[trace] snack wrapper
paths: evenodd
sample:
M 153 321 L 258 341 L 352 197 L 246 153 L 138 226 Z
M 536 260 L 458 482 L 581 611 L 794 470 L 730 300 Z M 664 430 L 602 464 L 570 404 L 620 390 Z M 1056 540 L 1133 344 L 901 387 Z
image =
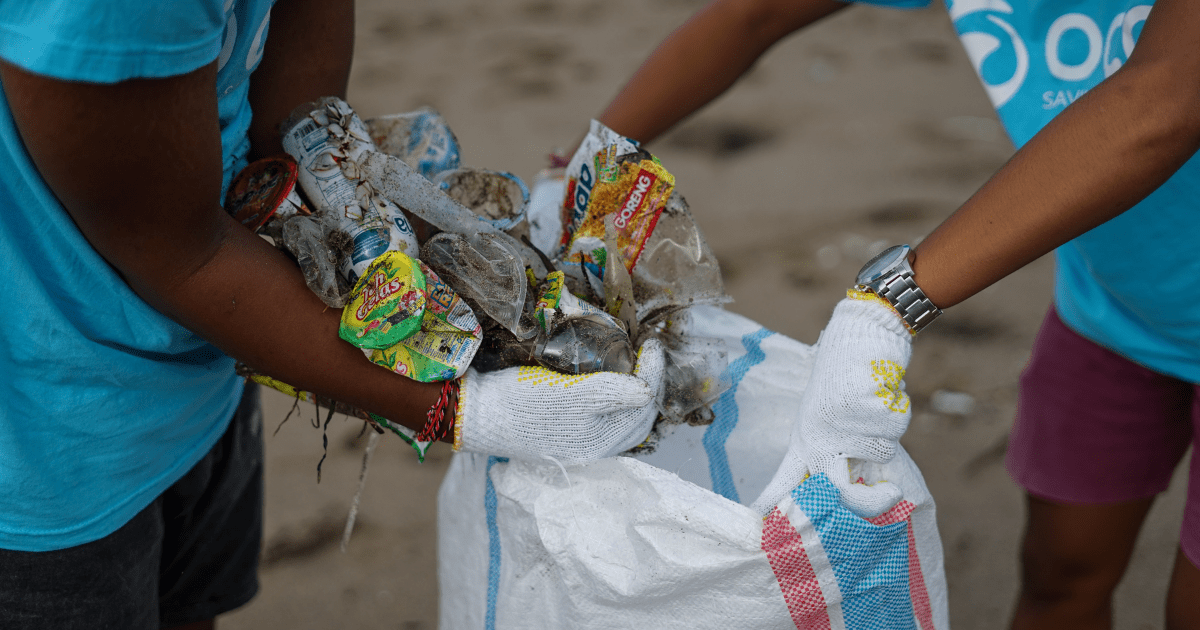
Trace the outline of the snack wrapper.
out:
M 567 193 L 564 202 L 564 247 L 562 251 L 569 262 L 597 264 L 590 253 L 597 248 L 591 243 L 606 240 L 606 222 L 610 220 L 616 229 L 616 246 L 628 272 L 632 271 L 675 186 L 674 178 L 655 157 L 641 150 L 630 140 L 621 137 L 594 120 L 592 131 L 579 149 L 568 167 Z M 594 152 L 589 163 L 580 159 L 580 153 L 605 140 L 607 145 Z M 582 203 L 582 215 L 578 211 Z
M 427 279 L 416 260 L 398 251 L 390 251 L 381 255 L 368 267 L 352 291 L 352 299 L 344 308 L 338 334 L 344 340 L 363 349 L 386 349 L 421 330 L 426 305 Z
M 558 254 L 564 253 L 572 241 L 576 228 L 582 223 L 587 212 L 593 190 L 598 182 L 598 167 L 596 158 L 599 152 L 604 151 L 606 156 L 615 160 L 616 156 L 639 152 L 640 148 L 636 141 L 622 136 L 596 120 L 592 120 L 588 133 L 566 167 L 566 189 L 562 209 L 562 234 Z
M 425 306 L 419 331 L 387 348 L 363 349 L 372 362 L 412 379 L 423 382 L 443 381 L 458 378 L 466 371 L 482 342 L 482 328 L 470 307 L 424 263 L 414 259 L 425 279 Z
M 562 320 L 591 316 L 607 317 L 603 310 L 574 296 L 565 286 L 565 274 L 561 271 L 556 271 L 549 274 L 543 282 L 541 293 L 535 307 L 535 317 L 543 330 L 549 331 Z

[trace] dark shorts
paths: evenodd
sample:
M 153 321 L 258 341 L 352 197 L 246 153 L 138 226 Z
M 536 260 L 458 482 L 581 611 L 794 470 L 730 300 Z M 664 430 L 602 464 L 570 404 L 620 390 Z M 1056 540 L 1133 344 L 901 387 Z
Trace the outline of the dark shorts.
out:
M 1006 464 L 1012 478 L 1032 495 L 1061 503 L 1096 504 L 1122 502 L 1150 498 L 1166 489 L 1174 471 L 1190 444 L 1200 444 L 1200 386 L 1154 372 L 1086 339 L 1069 329 L 1051 308 L 1039 332 L 1029 364 L 1021 375 L 1017 417 L 1011 436 Z M 1195 564 L 1200 567 L 1200 457 L 1193 456 L 1188 475 L 1187 500 L 1180 538 L 1182 551 Z
M 245 604 L 258 592 L 257 570 L 262 528 L 262 417 L 257 386 L 248 385 L 228 430 L 212 450 L 183 477 L 119 530 L 100 540 L 70 548 L 48 552 L 18 552 L 0 549 L 0 629 L 16 630 L 53 628 L 57 630 L 92 629 L 152 630 L 206 620 Z

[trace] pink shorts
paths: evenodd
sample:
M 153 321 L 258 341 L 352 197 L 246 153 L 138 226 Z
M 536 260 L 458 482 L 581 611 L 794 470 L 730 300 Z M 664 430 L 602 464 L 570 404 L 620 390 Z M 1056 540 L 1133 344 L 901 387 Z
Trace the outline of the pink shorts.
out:
M 1006 465 L 1014 481 L 1032 495 L 1058 502 L 1092 504 L 1131 501 L 1150 497 L 1164 491 L 1189 444 L 1200 444 L 1200 386 L 1156 373 L 1090 341 L 1066 327 L 1052 308 L 1046 317 L 1036 339 L 1029 364 L 1021 375 L 1017 415 L 1010 439 Z M 1180 538 L 1184 554 L 1200 567 L 1200 457 L 1193 456 L 1189 470 L 1187 500 Z

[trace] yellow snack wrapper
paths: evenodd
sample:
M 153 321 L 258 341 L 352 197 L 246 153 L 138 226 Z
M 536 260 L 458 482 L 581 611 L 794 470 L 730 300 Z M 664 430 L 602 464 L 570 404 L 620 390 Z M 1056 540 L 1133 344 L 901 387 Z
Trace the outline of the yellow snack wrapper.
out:
M 605 239 L 605 219 L 611 214 L 617 231 L 617 244 L 628 272 L 632 271 L 674 188 L 674 178 L 655 158 L 644 152 L 615 157 L 610 150 L 601 150 L 595 155 L 594 162 L 597 180 L 588 200 L 585 215 L 571 237 L 571 245 L 584 238 Z M 593 262 L 585 251 L 571 255 L 576 262 Z
M 423 382 L 450 380 L 460 377 L 466 370 L 482 342 L 482 328 L 470 307 L 424 263 L 414 259 L 425 280 L 425 306 L 419 330 L 390 347 L 363 350 L 370 360 L 399 374 Z
M 350 302 L 343 308 L 339 336 L 353 345 L 366 349 L 388 348 L 421 329 L 426 308 L 426 276 L 420 268 L 418 261 L 399 251 L 389 251 L 379 256 L 369 265 L 352 290 Z

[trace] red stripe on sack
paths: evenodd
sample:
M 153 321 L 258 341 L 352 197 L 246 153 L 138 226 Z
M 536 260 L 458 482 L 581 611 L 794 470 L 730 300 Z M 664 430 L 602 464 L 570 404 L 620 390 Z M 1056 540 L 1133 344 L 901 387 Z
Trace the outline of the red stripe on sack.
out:
M 901 501 L 892 508 L 879 516 L 865 520 L 871 523 L 880 526 L 884 526 L 904 521 L 908 519 L 911 514 L 915 509 L 915 505 L 907 501 Z
M 910 596 L 913 604 L 914 612 L 922 630 L 934 630 L 931 606 L 919 560 L 912 523 L 910 521 L 907 528 L 909 561 L 909 574 Z
M 777 580 L 794 623 L 799 630 L 829 630 L 831 626 L 825 600 L 811 563 L 804 549 L 800 535 L 779 509 L 775 508 L 764 520 L 761 548 L 765 552 Z

